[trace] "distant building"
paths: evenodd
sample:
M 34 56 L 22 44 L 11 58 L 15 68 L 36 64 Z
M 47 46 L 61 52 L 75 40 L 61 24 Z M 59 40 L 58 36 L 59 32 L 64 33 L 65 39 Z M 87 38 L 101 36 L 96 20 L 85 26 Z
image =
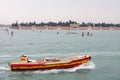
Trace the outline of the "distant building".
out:
M 80 27 L 79 24 L 73 23 L 75 24 L 70 24 L 70 28 L 79 28 Z

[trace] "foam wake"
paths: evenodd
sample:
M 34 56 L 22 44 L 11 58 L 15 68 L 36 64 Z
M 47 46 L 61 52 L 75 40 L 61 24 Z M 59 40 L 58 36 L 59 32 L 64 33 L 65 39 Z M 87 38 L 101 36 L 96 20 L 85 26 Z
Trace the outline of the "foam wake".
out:
M 0 70 L 11 70 L 9 68 L 5 67 L 0 67 Z
M 53 73 L 66 72 L 74 72 L 81 69 L 94 69 L 95 68 L 95 64 L 92 62 L 87 62 L 89 63 L 85 63 L 79 66 L 67 69 L 54 69 L 41 71 L 36 71 L 33 73 Z

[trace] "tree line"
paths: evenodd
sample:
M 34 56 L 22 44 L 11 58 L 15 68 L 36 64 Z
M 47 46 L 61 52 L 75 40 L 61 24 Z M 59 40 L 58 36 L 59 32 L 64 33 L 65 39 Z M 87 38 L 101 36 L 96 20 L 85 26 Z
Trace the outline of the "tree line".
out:
M 89 27 L 87 26 L 95 27 L 93 26 L 98 27 L 120 27 L 120 24 L 107 23 L 93 23 L 89 22 L 87 23 L 83 22 L 79 25 L 82 27 Z
M 33 22 L 24 22 L 26 23 L 23 22 L 18 24 L 17 20 L 16 23 L 12 23 L 11 27 L 12 25 L 12 27 L 25 26 L 64 26 L 62 27 L 70 26 L 70 24 L 77 24 L 77 22 L 69 20 L 70 21 L 62 22 L 63 21 L 57 22 L 52 22 L 52 21 L 45 23 L 46 22 L 36 23 L 35 21 Z
M 35 27 L 40 26 L 49 26 L 47 27 L 52 26 L 57 26 L 68 27 L 72 24 L 79 24 L 80 27 L 89 27 L 87 26 L 95 27 L 93 26 L 98 27 L 112 27 L 110 26 L 115 27 L 120 27 L 120 24 L 106 23 L 98 23 L 86 22 L 88 23 L 82 22 L 81 24 L 76 22 L 77 21 L 73 21 L 69 20 L 70 21 L 62 22 L 63 21 L 57 22 L 52 22 L 52 21 L 44 23 L 46 22 L 35 23 L 37 22 L 33 21 L 35 22 L 26 22 L 18 23 L 17 20 L 14 24 L 13 22 L 11 26 L 13 27 L 24 26 L 37 26 Z

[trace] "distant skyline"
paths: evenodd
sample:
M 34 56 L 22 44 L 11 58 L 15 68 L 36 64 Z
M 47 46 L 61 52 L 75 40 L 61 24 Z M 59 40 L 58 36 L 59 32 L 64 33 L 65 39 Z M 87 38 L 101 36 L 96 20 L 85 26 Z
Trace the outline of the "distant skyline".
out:
M 47 22 L 51 21 L 55 22 L 64 21 L 72 20 L 78 22 L 78 23 L 85 22 L 93 22 L 97 23 L 101 22 L 112 23 L 120 23 L 120 0 L 0 0 L 0 24 L 11 24 L 17 20 L 19 22 L 27 22 L 32 21 L 41 22 Z

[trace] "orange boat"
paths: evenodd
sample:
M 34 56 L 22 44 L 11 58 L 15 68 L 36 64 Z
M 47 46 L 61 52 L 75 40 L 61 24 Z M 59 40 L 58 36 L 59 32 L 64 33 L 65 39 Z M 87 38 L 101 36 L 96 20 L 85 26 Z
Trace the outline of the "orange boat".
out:
M 13 61 L 9 62 L 9 65 L 12 71 L 16 71 L 29 70 L 41 70 L 54 69 L 58 69 L 69 68 L 81 65 L 81 64 L 86 63 L 91 59 L 91 56 L 89 55 L 73 56 L 64 58 L 48 58 L 37 60 L 30 60 L 26 57 L 28 56 L 21 55 L 23 56 L 20 56 L 18 61 Z

